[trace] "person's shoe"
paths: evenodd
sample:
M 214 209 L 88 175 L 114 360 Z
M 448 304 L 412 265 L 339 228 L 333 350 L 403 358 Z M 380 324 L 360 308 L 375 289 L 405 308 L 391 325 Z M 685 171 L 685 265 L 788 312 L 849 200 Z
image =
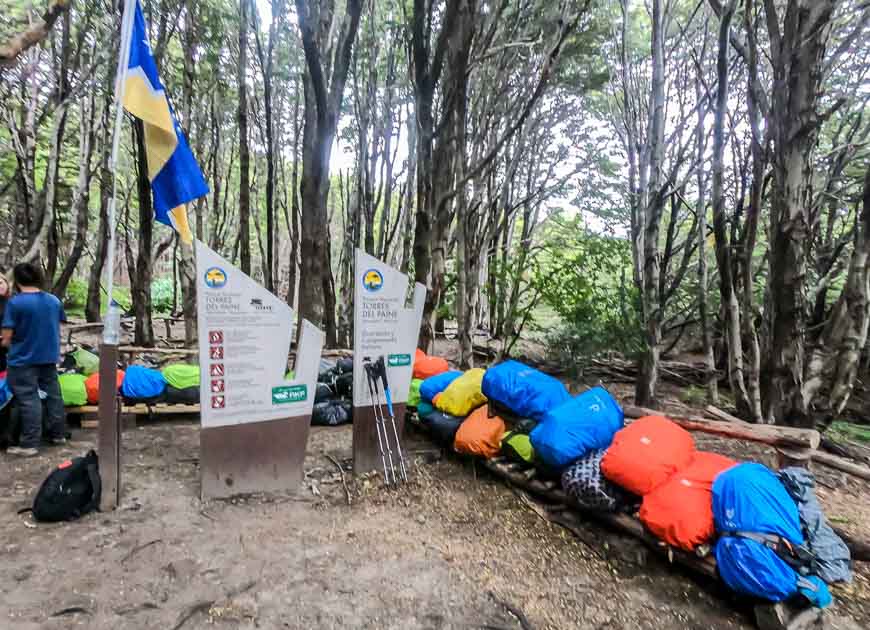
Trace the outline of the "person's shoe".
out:
M 57 446 L 64 445 L 67 443 L 67 439 L 64 437 L 58 437 L 56 438 L 52 438 L 50 439 L 50 443 Z
M 32 457 L 38 455 L 38 451 L 36 448 L 32 448 L 15 446 L 12 446 L 7 449 L 7 454 L 22 457 Z

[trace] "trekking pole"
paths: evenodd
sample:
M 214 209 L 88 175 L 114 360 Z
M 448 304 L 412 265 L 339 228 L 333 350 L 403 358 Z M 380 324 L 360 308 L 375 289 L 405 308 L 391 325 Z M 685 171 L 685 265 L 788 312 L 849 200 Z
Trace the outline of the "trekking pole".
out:
M 382 412 L 380 408 L 380 398 L 377 394 L 377 385 L 376 376 L 370 361 L 366 356 L 363 366 L 366 372 L 367 381 L 373 406 L 373 411 L 378 441 L 379 450 L 381 455 L 384 472 L 384 480 L 386 485 L 396 484 L 396 479 L 395 468 L 393 464 L 391 451 L 385 424 Z M 390 473 L 392 470 L 392 482 Z
M 398 433 L 387 376 L 386 371 L 386 366 L 382 355 L 376 363 L 376 368 L 381 377 L 385 394 L 386 403 L 392 426 L 393 433 L 395 440 L 397 455 L 399 459 L 402 481 L 407 482 L 407 475 L 405 462 Z

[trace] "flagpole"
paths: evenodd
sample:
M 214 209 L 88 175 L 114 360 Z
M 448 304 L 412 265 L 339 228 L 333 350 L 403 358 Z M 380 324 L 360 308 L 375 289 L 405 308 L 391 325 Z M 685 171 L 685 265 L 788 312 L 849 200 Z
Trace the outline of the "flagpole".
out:
M 132 28 L 134 20 L 136 0 L 124 0 L 124 9 L 122 17 L 118 67 L 116 72 L 115 89 L 115 117 L 112 136 L 112 147 L 109 164 L 113 182 L 112 195 L 109 205 L 108 219 L 109 237 L 107 257 L 107 299 L 110 306 L 113 299 L 114 281 L 114 270 L 116 243 L 116 208 L 118 172 L 117 174 L 118 157 L 123 117 L 123 99 L 130 53 Z
M 123 117 L 123 95 L 129 63 L 131 36 L 137 0 L 125 0 L 122 18 L 118 68 L 115 85 L 115 118 L 112 139 L 112 149 L 110 157 L 110 170 L 112 174 L 112 195 L 109 205 L 109 235 L 107 261 L 108 310 L 104 319 L 103 338 L 100 347 L 99 375 L 100 379 L 98 415 L 98 453 L 102 483 L 100 509 L 106 511 L 115 509 L 121 501 L 121 440 L 120 409 L 117 404 L 116 375 L 120 327 L 119 313 L 112 306 L 114 283 L 114 266 L 116 243 L 115 225 L 120 134 Z

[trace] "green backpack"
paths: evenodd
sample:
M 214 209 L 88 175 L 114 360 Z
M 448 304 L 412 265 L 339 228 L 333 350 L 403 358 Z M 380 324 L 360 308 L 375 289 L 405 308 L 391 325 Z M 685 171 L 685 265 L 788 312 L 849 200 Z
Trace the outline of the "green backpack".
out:
M 406 406 L 416 408 L 419 404 L 421 400 L 420 391 L 420 386 L 423 382 L 422 379 L 413 379 L 411 382 Z
M 177 364 L 170 364 L 163 368 L 162 372 L 167 384 L 177 389 L 185 389 L 195 387 L 199 387 L 200 381 L 200 369 L 198 365 L 194 365 L 179 363 Z
M 88 376 L 98 372 L 99 370 L 99 357 L 90 351 L 80 348 L 72 353 L 77 369 L 85 375 Z
M 68 407 L 75 407 L 87 405 L 87 393 L 85 384 L 86 376 L 76 373 L 67 373 L 59 375 L 58 380 L 64 405 Z
M 534 450 L 527 434 L 510 431 L 503 436 L 501 444 L 501 450 L 503 454 L 511 460 L 520 463 L 532 464 L 534 461 Z

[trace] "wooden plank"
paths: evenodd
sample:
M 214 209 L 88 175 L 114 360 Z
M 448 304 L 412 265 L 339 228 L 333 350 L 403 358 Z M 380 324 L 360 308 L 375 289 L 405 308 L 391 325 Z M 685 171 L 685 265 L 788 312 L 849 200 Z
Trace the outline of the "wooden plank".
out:
M 198 355 L 198 350 L 194 349 L 180 348 L 154 348 L 135 346 L 119 346 L 119 352 L 123 354 L 135 354 L 140 353 L 151 354 L 174 355 L 194 356 Z
M 695 431 L 719 436 L 756 442 L 782 447 L 818 449 L 821 437 L 817 430 L 781 426 L 730 422 L 709 419 L 697 416 L 683 416 L 646 408 L 625 405 L 623 409 L 627 418 L 635 419 L 652 415 L 664 416 L 686 429 L 690 431 Z
M 122 414 L 151 414 L 155 415 L 164 414 L 198 414 L 200 411 L 200 404 L 191 405 L 159 403 L 151 406 L 143 404 L 124 406 L 120 409 Z M 65 410 L 67 414 L 74 414 L 89 415 L 98 413 L 98 407 L 94 405 L 87 405 L 78 407 L 67 407 Z

